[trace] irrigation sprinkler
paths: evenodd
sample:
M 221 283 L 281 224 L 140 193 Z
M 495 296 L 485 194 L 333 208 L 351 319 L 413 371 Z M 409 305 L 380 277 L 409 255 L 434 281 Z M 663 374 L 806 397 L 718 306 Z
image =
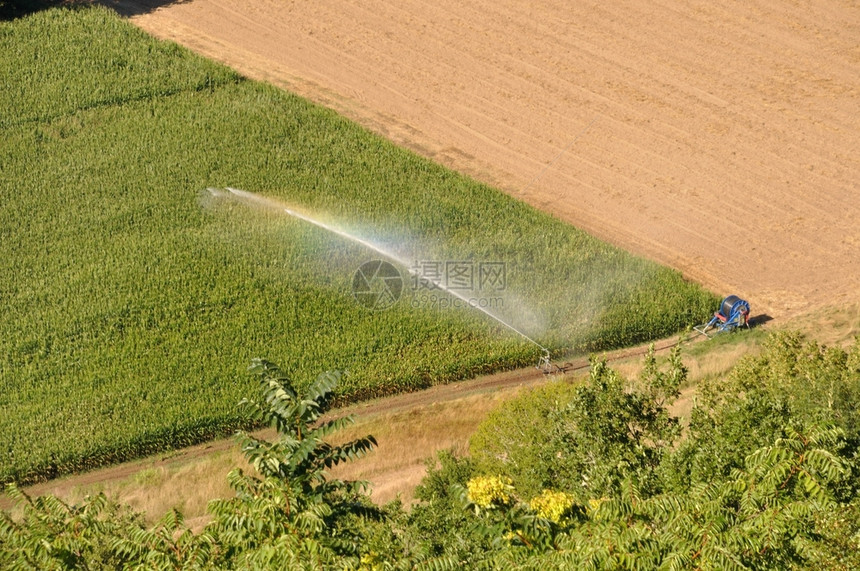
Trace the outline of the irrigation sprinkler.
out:
M 737 295 L 730 295 L 721 302 L 719 310 L 714 313 L 710 321 L 704 324 L 694 327 L 696 331 L 705 336 L 711 338 L 718 333 L 732 331 L 740 327 L 746 326 L 749 329 L 749 317 L 750 307 L 749 303 L 745 300 L 740 299 Z

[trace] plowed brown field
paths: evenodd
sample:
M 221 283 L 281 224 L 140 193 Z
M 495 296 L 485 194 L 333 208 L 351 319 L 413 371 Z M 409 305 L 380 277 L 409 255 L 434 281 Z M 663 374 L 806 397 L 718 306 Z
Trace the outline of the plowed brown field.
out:
M 335 109 L 398 143 L 496 186 L 603 239 L 676 268 L 719 293 L 736 293 L 750 300 L 755 312 L 784 317 L 825 305 L 857 300 L 860 283 L 860 8 L 855 0 L 740 0 L 585 2 L 502 0 L 216 0 L 158 1 L 104 0 L 150 33 L 185 45 L 202 54 L 226 63 L 250 77 L 269 81 Z

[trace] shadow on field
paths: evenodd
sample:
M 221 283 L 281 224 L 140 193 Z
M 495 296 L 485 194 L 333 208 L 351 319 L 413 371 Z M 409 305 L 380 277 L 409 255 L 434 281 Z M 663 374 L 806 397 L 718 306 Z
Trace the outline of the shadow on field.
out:
M 0 0 L 0 21 L 7 21 L 26 16 L 33 13 L 56 7 L 83 7 L 98 3 L 114 10 L 119 14 L 125 17 L 129 17 L 148 13 L 164 6 L 191 1 L 188 0 L 50 0 Z
M 0 0 L 0 21 L 12 20 L 33 13 L 56 6 L 68 6 L 81 4 L 81 2 L 75 2 L 67 0 Z
M 768 322 L 773 320 L 773 318 L 766 314 L 760 314 L 756 316 L 749 319 L 748 323 L 750 327 L 755 327 L 760 326 Z
M 119 14 L 124 17 L 131 17 L 149 13 L 167 5 L 184 3 L 192 0 L 97 0 L 99 4 L 113 9 Z

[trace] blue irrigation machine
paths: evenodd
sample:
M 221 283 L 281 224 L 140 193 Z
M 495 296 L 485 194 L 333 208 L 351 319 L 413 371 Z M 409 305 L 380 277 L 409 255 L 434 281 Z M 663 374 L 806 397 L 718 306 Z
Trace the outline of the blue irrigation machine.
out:
M 748 302 L 735 295 L 730 295 L 724 299 L 720 305 L 719 311 L 715 312 L 711 320 L 706 324 L 694 327 L 696 331 L 708 337 L 711 337 L 716 334 L 734 330 L 739 327 L 745 327 L 749 328 L 749 320 L 750 306 Z

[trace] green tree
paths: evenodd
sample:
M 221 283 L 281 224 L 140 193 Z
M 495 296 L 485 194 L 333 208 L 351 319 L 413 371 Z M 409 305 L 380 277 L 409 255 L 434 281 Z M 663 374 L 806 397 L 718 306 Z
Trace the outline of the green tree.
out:
M 481 423 L 470 439 L 470 455 L 474 463 L 474 469 L 486 474 L 503 474 L 511 477 L 520 492 L 527 495 L 537 495 L 544 487 L 561 486 L 572 476 L 566 464 L 561 441 L 557 438 L 558 432 L 556 424 L 568 404 L 575 396 L 578 389 L 575 385 L 562 381 L 528 391 L 502 404 Z
M 680 434 L 678 419 L 668 413 L 666 406 L 674 400 L 687 374 L 677 347 L 670 356 L 667 372 L 659 369 L 651 346 L 639 384 L 629 383 L 608 366 L 604 360 L 593 359 L 589 378 L 580 385 L 560 384 L 537 390 L 504 404 L 479 427 L 470 443 L 470 451 L 481 473 L 510 475 L 518 491 L 530 498 L 548 488 L 573 493 L 579 502 L 617 492 L 624 479 L 634 478 L 643 488 L 653 490 L 658 485 L 655 469 Z
M 324 568 L 349 558 L 358 560 L 362 551 L 361 537 L 351 527 L 338 524 L 355 513 L 372 516 L 375 511 L 364 493 L 366 483 L 328 479 L 326 471 L 340 463 L 359 458 L 372 450 L 377 443 L 371 435 L 335 447 L 325 439 L 355 421 L 352 416 L 320 420 L 328 409 L 333 390 L 341 378 L 341 373 L 329 372 L 322 374 L 302 394 L 295 390 L 287 376 L 273 363 L 257 359 L 250 368 L 258 376 L 263 398 L 262 402 L 243 400 L 240 404 L 250 410 L 252 418 L 277 430 L 278 438 L 272 443 L 241 431 L 238 438 L 243 453 L 261 477 L 247 475 L 237 468 L 227 476 L 236 493 L 236 498 L 215 500 L 209 504 L 215 519 L 206 529 L 231 548 L 229 554 L 252 566 L 274 566 L 310 568 Z
M 766 339 L 763 352 L 757 356 L 745 358 L 725 377 L 704 382 L 699 389 L 699 399 L 691 414 L 689 433 L 676 454 L 665 464 L 663 474 L 665 486 L 683 488 L 697 483 L 729 478 L 732 470 L 743 468 L 743 459 L 753 451 L 789 434 L 785 430 L 808 424 L 832 424 L 844 430 L 846 441 L 855 447 L 860 440 L 860 343 L 856 342 L 848 349 L 825 347 L 813 342 L 805 342 L 798 332 L 775 332 Z M 853 495 L 857 489 L 845 489 L 844 494 Z M 856 484 L 848 482 L 846 486 L 856 488 Z

